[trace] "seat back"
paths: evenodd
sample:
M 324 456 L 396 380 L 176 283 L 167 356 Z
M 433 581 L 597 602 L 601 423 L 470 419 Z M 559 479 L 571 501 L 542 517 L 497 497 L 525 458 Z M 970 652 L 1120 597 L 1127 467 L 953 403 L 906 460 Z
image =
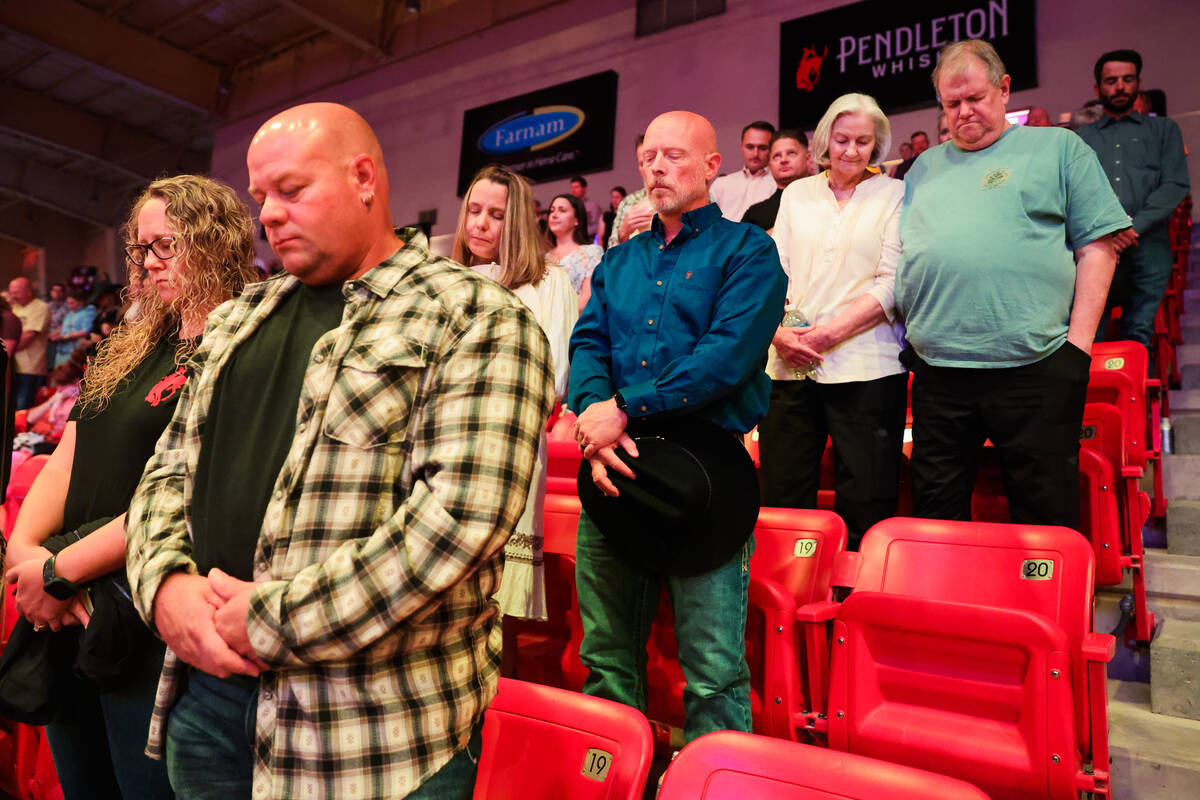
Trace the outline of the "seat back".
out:
M 11 530 L 21 506 L 32 484 L 49 459 L 50 455 L 35 455 L 27 458 L 14 470 L 10 478 L 4 502 L 5 532 L 6 537 Z
M 579 800 L 612 800 L 641 798 L 653 755 L 653 737 L 647 718 L 632 707 L 570 691 L 501 678 L 498 692 L 485 716 L 482 751 L 474 795 L 475 800 L 557 800 L 570 797 Z
M 582 458 L 578 445 L 571 433 L 571 429 L 576 419 L 576 415 L 566 411 L 559 416 L 547 436 L 547 494 L 577 494 L 576 478 Z
M 659 800 L 742 800 L 746 798 L 770 798 L 774 800 L 816 800 L 823 798 L 842 800 L 875 800 L 886 797 L 890 800 L 986 800 L 987 795 L 972 785 L 950 777 L 848 753 L 831 751 L 818 747 L 732 731 L 720 731 L 703 736 L 688 744 L 671 763 L 664 777 Z
M 1102 402 L 1112 404 L 1120 410 L 1125 420 L 1126 461 L 1131 465 L 1145 467 L 1150 444 L 1146 385 L 1148 365 L 1148 356 L 1145 348 L 1134 342 L 1109 342 L 1094 344 L 1086 402 Z
M 1085 637 L 1091 632 L 1095 557 L 1090 542 L 1077 532 L 1058 527 L 894 518 L 875 525 L 862 540 L 855 594 L 880 593 L 883 609 L 904 604 L 916 618 L 903 621 L 913 629 L 904 633 L 872 632 L 870 659 L 899 668 L 913 664 L 916 675 L 927 669 L 934 678 L 927 686 L 904 685 L 899 693 L 929 699 L 931 707 L 947 702 L 958 716 L 973 706 L 997 740 L 986 752 L 974 752 L 981 742 L 968 743 L 961 731 L 944 742 L 950 749 L 936 757 L 998 762 L 985 770 L 989 780 L 974 780 L 993 796 L 1001 759 L 1020 764 L 1023 742 L 1032 754 L 1040 753 L 1057 725 L 1073 718 L 1073 734 L 1080 753 L 1091 751 L 1087 666 L 1082 654 Z M 949 626 L 960 624 L 963 634 L 949 650 L 937 642 L 932 621 L 941 607 Z M 1048 670 L 1058 670 L 1048 685 L 1055 698 L 1067 697 L 1065 708 L 1047 708 L 1048 694 L 1041 696 L 1041 709 L 1029 706 Z M 857 606 L 871 605 L 869 595 L 854 602 L 853 594 L 839 613 L 839 622 Z M 886 683 L 916 679 L 884 671 L 877 673 Z M 830 694 L 830 742 L 835 741 L 834 692 Z M 1047 764 L 1030 764 L 1030 776 L 1046 774 Z M 923 721 L 935 727 L 945 721 L 930 713 Z M 966 695 L 956 695 L 950 685 L 959 680 Z M 836 664 L 833 682 L 846 689 Z M 1002 735 L 1000 722 L 1016 722 Z M 922 716 L 915 712 L 910 722 L 919 725 Z M 958 702 L 965 697 L 971 702 L 964 708 Z
M 837 553 L 845 549 L 848 535 L 844 521 L 835 513 L 820 510 L 762 507 L 759 513 L 755 529 L 756 546 L 750 565 L 752 580 L 770 580 L 782 588 L 797 606 L 829 597 L 832 566 Z

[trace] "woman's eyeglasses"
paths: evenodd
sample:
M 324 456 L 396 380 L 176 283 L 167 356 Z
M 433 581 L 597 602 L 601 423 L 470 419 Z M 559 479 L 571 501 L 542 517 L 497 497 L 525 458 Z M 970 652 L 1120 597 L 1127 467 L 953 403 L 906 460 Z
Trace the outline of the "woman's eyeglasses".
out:
M 161 260 L 168 260 L 176 256 L 180 250 L 176 237 L 172 236 L 164 236 L 145 244 L 127 244 L 124 249 L 128 259 L 136 266 L 143 266 L 148 252 L 152 252 Z

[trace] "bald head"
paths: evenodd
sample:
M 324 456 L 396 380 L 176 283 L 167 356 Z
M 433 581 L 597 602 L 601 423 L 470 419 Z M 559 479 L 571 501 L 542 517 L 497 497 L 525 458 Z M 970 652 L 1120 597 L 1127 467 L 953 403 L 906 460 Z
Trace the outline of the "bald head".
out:
M 19 306 L 27 305 L 33 298 L 33 292 L 31 283 L 26 277 L 18 277 L 9 282 L 8 289 L 10 299 Z
M 671 111 L 656 117 L 647 128 L 641 152 L 641 170 L 649 198 L 668 228 L 683 213 L 707 204 L 708 184 L 715 178 L 721 164 L 721 157 L 717 150 L 715 130 L 708 120 L 697 114 L 685 111 Z
M 390 256 L 400 246 L 391 226 L 387 177 L 379 141 L 366 121 L 351 108 L 333 103 L 310 103 L 287 109 L 265 122 L 252 139 L 247 156 L 251 195 L 261 205 L 260 220 L 274 249 L 288 271 L 313 286 L 357 277 Z

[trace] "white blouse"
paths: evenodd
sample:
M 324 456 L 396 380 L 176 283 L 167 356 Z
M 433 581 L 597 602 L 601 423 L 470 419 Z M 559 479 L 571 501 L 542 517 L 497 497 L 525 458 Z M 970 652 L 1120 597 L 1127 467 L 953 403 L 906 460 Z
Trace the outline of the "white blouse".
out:
M 898 359 L 904 337 L 903 326 L 894 319 L 894 281 L 901 250 L 899 222 L 905 184 L 880 173 L 859 183 L 848 203 L 840 207 L 829 185 L 827 172 L 795 181 L 784 189 L 773 233 L 783 268 L 788 277 L 787 309 L 798 308 L 812 325 L 829 323 L 865 293 L 875 298 L 885 311 L 886 320 L 822 353 L 824 359 L 814 378 L 821 384 L 872 380 L 905 371 Z M 766 371 L 775 380 L 795 380 L 794 369 L 771 347 Z
M 513 291 L 531 311 L 548 339 L 554 375 L 556 397 L 561 400 L 566 396 L 568 381 L 569 353 L 569 338 L 579 314 L 578 297 L 564 268 L 548 264 L 546 275 L 537 286 L 526 284 Z M 502 271 L 498 264 L 493 263 L 471 267 L 472 269 L 498 282 Z

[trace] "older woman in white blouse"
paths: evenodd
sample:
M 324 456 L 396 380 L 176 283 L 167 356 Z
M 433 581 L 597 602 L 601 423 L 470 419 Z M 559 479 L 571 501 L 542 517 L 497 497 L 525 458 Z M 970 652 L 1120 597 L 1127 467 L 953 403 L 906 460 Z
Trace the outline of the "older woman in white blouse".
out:
M 881 173 L 877 166 L 890 148 L 890 124 L 874 100 L 863 94 L 848 94 L 836 99 L 818 124 L 812 141 L 814 158 L 824 169 L 820 174 L 793 182 L 784 191 L 773 233 L 788 280 L 787 312 L 773 342 L 767 369 L 773 380 L 769 413 L 759 426 L 764 505 L 811 508 L 816 506 L 821 456 L 828 436 L 833 440 L 836 469 L 836 511 L 847 521 L 853 549 L 869 526 L 895 513 L 906 402 L 906 374 L 898 359 L 904 331 L 894 317 L 893 285 L 900 251 L 898 228 L 904 184 Z M 797 326 L 797 312 L 808 325 Z

